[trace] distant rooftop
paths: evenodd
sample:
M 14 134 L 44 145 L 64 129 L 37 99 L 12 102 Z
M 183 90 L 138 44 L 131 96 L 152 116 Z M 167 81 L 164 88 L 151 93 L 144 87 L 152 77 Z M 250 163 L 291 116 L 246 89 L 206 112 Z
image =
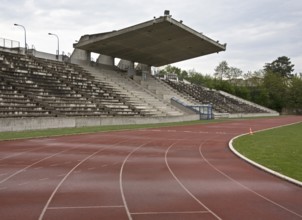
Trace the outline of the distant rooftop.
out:
M 149 21 L 116 31 L 82 36 L 79 42 L 73 45 L 75 48 L 82 49 L 87 51 L 106 55 L 131 61 L 145 64 L 157 67 L 185 60 L 226 50 L 226 44 L 221 44 L 217 41 L 213 40 L 183 24 L 182 21 L 177 21 L 165 12 L 165 16 L 159 17 Z

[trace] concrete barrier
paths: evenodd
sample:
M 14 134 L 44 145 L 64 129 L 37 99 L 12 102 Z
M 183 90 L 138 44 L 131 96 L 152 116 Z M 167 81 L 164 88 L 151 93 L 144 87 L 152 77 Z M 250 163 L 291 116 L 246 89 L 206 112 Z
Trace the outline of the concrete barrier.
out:
M 116 125 L 139 124 L 154 124 L 159 123 L 178 122 L 199 120 L 199 115 L 185 115 L 187 116 L 182 116 L 148 117 L 86 117 L 52 117 L 30 118 L 6 118 L 0 119 L 0 132 L 8 132 L 32 130 L 38 130 L 56 128 L 67 128 L 84 127 L 93 126 Z

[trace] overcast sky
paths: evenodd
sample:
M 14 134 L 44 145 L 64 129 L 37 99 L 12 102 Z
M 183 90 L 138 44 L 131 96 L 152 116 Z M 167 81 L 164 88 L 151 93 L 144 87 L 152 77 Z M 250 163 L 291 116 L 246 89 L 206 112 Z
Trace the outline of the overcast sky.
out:
M 117 1 L 100 0 L 0 0 L 0 37 L 20 41 L 22 48 L 24 44 L 24 33 L 21 27 L 15 27 L 14 22 L 26 26 L 27 36 L 27 42 L 30 47 L 34 46 L 38 50 L 55 54 L 57 47 L 57 39 L 53 36 L 48 36 L 49 31 L 56 34 L 60 37 L 60 50 L 67 54 L 73 51 L 73 43 L 83 35 L 117 30 L 143 22 L 163 15 L 164 10 L 169 10 L 173 18 L 177 20 L 183 20 L 184 24 L 221 43 L 227 43 L 227 50 L 218 54 L 213 54 L 173 64 L 185 70 L 193 69 L 204 74 L 212 74 L 219 63 L 224 60 L 231 66 L 241 68 L 244 72 L 260 70 L 267 63 L 271 62 L 282 56 L 288 56 L 295 65 L 295 73 L 302 73 L 302 0 L 211 0 L 207 1 L 203 0 L 123 0 Z

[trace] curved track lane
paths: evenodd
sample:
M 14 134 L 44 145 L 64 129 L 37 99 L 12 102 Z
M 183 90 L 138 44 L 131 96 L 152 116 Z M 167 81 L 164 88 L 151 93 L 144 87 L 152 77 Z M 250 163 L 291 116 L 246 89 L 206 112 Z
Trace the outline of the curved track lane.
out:
M 0 142 L 0 215 L 2 220 L 17 219 L 75 219 L 136 219 L 140 220 L 157 219 L 207 219 L 211 220 L 224 219 L 302 219 L 302 188 L 266 173 L 248 164 L 232 154 L 228 147 L 228 141 L 239 134 L 247 133 L 251 127 L 254 131 L 301 121 L 302 117 L 281 117 L 279 118 L 248 120 L 236 120 L 218 124 L 200 125 L 104 133 L 48 138 Z

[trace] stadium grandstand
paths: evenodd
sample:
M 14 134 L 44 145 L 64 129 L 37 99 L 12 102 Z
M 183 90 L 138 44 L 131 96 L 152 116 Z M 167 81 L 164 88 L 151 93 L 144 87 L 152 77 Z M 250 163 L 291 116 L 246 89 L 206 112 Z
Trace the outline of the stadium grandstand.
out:
M 169 79 L 160 80 L 151 75 L 151 66 L 157 67 L 209 54 L 225 51 L 227 44 L 221 44 L 186 26 L 182 22 L 173 19 L 167 10 L 164 15 L 146 22 L 117 31 L 82 36 L 74 46 L 74 50 L 71 56 L 47 54 L 33 49 L 21 48 L 19 42 L 6 40 L 6 44 L 0 44 L 0 113 L 1 131 L 9 131 L 65 127 L 89 126 L 100 125 L 169 122 L 195 120 L 208 118 L 279 115 L 276 112 L 226 93 Z M 95 61 L 91 61 L 91 53 L 97 53 L 100 57 Z M 115 63 L 116 58 L 120 58 L 119 63 Z

